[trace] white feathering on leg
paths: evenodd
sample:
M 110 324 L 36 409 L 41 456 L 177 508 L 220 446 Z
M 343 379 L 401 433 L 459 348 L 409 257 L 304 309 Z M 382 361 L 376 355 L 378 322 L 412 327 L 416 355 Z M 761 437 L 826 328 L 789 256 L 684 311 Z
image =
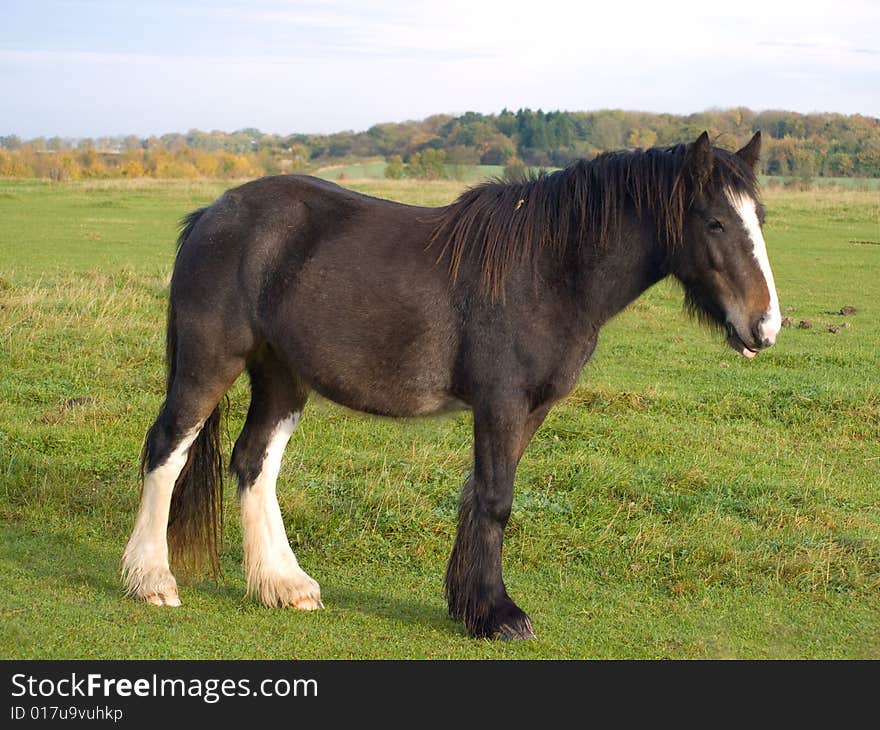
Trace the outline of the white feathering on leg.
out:
M 185 434 L 180 443 L 164 462 L 145 475 L 140 505 L 135 525 L 122 557 L 122 579 L 128 596 L 153 604 L 175 607 L 180 605 L 176 580 L 171 572 L 168 558 L 167 529 L 172 494 L 176 481 L 186 463 L 188 451 L 201 429 L 201 424 Z
M 244 549 L 244 567 L 248 593 L 268 606 L 281 607 L 290 606 L 305 610 L 322 608 L 319 585 L 302 570 L 289 544 L 276 495 L 276 484 L 284 449 L 300 418 L 300 413 L 296 412 L 279 422 L 269 439 L 260 473 L 252 484 L 241 490 L 241 515 Z

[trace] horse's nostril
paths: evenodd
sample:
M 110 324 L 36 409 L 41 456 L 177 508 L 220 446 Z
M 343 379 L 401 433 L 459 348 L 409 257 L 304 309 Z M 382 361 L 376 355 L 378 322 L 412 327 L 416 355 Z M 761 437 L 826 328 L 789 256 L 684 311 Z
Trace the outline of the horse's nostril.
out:
M 770 320 L 769 316 L 765 314 L 754 322 L 750 333 L 758 349 L 765 349 L 774 345 L 776 337 L 774 332 L 768 332 L 768 328 L 767 324 Z
M 752 327 L 751 332 L 753 338 L 756 343 L 761 343 L 763 347 L 767 338 L 764 335 L 762 330 L 763 328 L 763 318 L 755 323 Z

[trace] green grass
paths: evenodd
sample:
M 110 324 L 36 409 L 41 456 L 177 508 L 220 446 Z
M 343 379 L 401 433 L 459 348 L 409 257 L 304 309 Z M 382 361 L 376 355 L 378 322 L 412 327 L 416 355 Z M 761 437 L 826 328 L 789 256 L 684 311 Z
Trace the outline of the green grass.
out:
M 880 191 L 880 178 L 826 177 L 815 177 L 806 182 L 802 178 L 779 176 L 760 176 L 762 184 L 773 186 L 816 187 L 822 188 L 827 187 L 846 189 Z M 383 180 L 385 176 L 386 161 L 382 160 L 372 160 L 361 162 L 354 162 L 323 167 L 316 170 L 313 174 L 322 178 L 339 182 L 370 180 Z M 446 175 L 448 179 L 469 183 L 481 182 L 490 178 L 502 176 L 504 171 L 503 165 L 446 164 Z M 557 168 L 536 168 L 531 170 L 537 172 L 543 169 L 550 171 Z
M 859 190 L 876 191 L 880 190 L 880 178 L 834 177 L 811 177 L 808 182 L 799 177 L 771 176 L 760 176 L 762 184 L 777 185 L 792 185 L 796 187 L 840 188 L 844 190 Z
M 692 658 L 725 657 L 880 658 L 880 277 L 880 247 L 863 241 L 880 241 L 880 195 L 876 192 L 767 190 L 767 237 L 785 315 L 814 322 L 812 329 L 785 329 L 776 347 L 748 363 L 683 316 L 678 288 L 662 283 L 607 326 L 576 391 L 553 411 L 522 461 L 505 551 L 506 580 L 511 593 L 533 618 L 539 639 L 514 645 L 471 640 L 445 615 L 441 579 L 454 535 L 456 496 L 470 460 L 469 415 L 400 422 L 368 418 L 313 399 L 288 449 L 279 494 L 291 543 L 305 569 L 321 582 L 326 610 L 313 614 L 265 609 L 244 597 L 239 523 L 232 485 L 227 486 L 226 536 L 220 584 L 196 578 L 182 584 L 180 610 L 159 609 L 122 599 L 118 577 L 119 558 L 137 507 L 137 457 L 144 434 L 162 401 L 165 298 L 178 217 L 222 192 L 225 183 L 117 182 L 60 184 L 0 181 L 0 602 L 0 658 Z M 358 190 L 426 205 L 449 202 L 462 184 L 378 181 L 354 184 Z M 228 431 L 238 433 L 248 400 L 241 382 L 232 391 Z M 845 305 L 858 307 L 855 317 L 828 314 Z M 851 325 L 831 335 L 826 324 Z
M 357 179 L 384 179 L 384 174 L 387 163 L 383 160 L 369 162 L 334 165 L 320 168 L 313 173 L 315 176 L 334 181 Z
M 356 163 L 330 166 L 319 169 L 313 173 L 318 177 L 339 182 L 345 182 L 355 180 L 384 180 L 386 164 L 383 160 L 370 162 Z M 504 165 L 446 164 L 445 169 L 446 177 L 450 180 L 455 180 L 461 183 L 475 183 L 502 176 L 504 172 Z M 540 168 L 534 168 L 535 172 Z

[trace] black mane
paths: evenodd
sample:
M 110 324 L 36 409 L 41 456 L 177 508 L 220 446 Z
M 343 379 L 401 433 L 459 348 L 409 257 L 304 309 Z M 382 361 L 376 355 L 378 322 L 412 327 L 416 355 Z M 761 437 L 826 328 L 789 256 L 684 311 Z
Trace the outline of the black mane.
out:
M 530 260 L 547 247 L 561 257 L 570 245 L 604 247 L 616 241 L 625 205 L 630 202 L 639 218 L 652 217 L 660 244 L 672 248 L 682 241 L 685 215 L 697 191 L 711 196 L 727 187 L 758 198 L 758 184 L 752 168 L 733 153 L 715 147 L 712 178 L 701 182 L 690 173 L 689 156 L 692 145 L 679 144 L 671 147 L 603 153 L 592 160 L 579 160 L 558 172 L 534 174 L 519 182 L 509 183 L 496 179 L 467 190 L 451 205 L 441 210 L 430 243 L 439 249 L 438 262 L 447 259 L 450 277 L 455 282 L 464 263 L 478 266 L 480 290 L 495 299 L 502 298 L 506 276 L 515 263 Z

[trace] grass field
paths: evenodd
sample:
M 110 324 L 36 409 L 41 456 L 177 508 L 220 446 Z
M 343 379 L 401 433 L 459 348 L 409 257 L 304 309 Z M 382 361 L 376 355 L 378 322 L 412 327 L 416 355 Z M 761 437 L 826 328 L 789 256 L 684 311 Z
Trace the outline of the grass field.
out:
M 836 177 L 815 177 L 809 179 L 808 186 L 822 188 L 838 188 L 846 190 L 880 191 L 880 178 Z M 787 185 L 804 186 L 804 181 L 799 178 L 776 176 L 761 176 L 762 184 L 777 185 L 783 186 Z
M 379 159 L 362 162 L 334 165 L 320 168 L 312 174 L 322 178 L 339 182 L 383 180 L 387 162 Z M 503 175 L 504 167 L 500 165 L 456 165 L 448 164 L 446 168 L 446 174 L 449 179 L 471 184 Z M 814 177 L 805 185 L 822 188 L 826 187 L 850 190 L 880 191 L 880 178 L 830 177 Z M 803 179 L 794 177 L 772 176 L 761 176 L 761 182 L 770 186 L 805 187 Z M 535 173 L 542 168 L 532 168 Z
M 325 611 L 312 614 L 265 609 L 244 597 L 238 513 L 229 484 L 221 582 L 193 578 L 182 585 L 180 610 L 159 609 L 122 599 L 118 577 L 119 558 L 137 507 L 137 459 L 143 436 L 162 402 L 165 299 L 178 217 L 222 192 L 224 183 L 1 181 L 0 197 L 0 658 L 880 658 L 880 244 L 880 192 L 768 190 L 766 233 L 784 314 L 813 327 L 783 329 L 777 346 L 748 363 L 682 314 L 680 292 L 672 283 L 659 284 L 607 327 L 575 393 L 553 411 L 522 461 L 505 552 L 506 580 L 511 593 L 532 617 L 539 639 L 515 645 L 471 640 L 445 614 L 441 579 L 454 534 L 457 494 L 470 460 L 470 415 L 404 422 L 370 419 L 313 399 L 287 451 L 279 488 L 288 534 L 302 566 L 322 584 Z M 377 181 L 352 185 L 366 192 L 425 205 L 450 201 L 462 184 Z M 228 429 L 233 438 L 242 424 L 248 397 L 241 381 L 232 392 Z M 846 305 L 858 308 L 854 317 L 831 314 Z
M 384 179 L 384 174 L 387 163 L 383 160 L 369 162 L 327 166 L 318 169 L 313 174 L 324 179 L 336 181 L 348 179 Z
M 341 182 L 356 180 L 385 180 L 385 174 L 386 162 L 380 161 L 329 166 L 318 169 L 314 174 L 325 179 Z M 504 165 L 485 165 L 447 164 L 445 168 L 447 177 L 451 180 L 456 180 L 460 183 L 473 183 L 503 175 Z

